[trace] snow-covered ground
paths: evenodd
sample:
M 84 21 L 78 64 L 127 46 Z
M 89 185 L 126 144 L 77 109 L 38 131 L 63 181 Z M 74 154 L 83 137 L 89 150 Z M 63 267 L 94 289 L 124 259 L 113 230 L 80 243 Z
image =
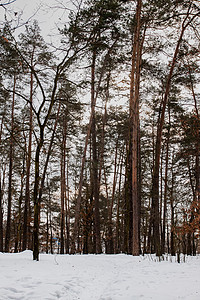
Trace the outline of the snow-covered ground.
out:
M 35 299 L 40 300 L 51 300 L 55 299 L 68 300 L 138 300 L 142 299 L 165 300 L 181 299 L 194 300 L 200 300 L 200 256 L 194 257 L 187 257 L 185 263 L 180 263 L 167 261 L 155 262 L 153 257 L 148 256 L 142 257 L 134 257 L 122 254 L 116 255 L 52 255 L 40 254 L 40 262 L 32 261 L 32 251 L 27 251 L 17 254 L 6 254 L 0 253 L 0 300 L 31 300 Z

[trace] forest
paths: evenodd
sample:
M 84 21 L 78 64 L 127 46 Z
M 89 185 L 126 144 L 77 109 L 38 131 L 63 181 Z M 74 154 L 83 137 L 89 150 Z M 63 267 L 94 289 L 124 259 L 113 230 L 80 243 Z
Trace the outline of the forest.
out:
M 200 250 L 200 110 L 200 0 L 91 0 L 55 1 L 57 9 L 68 11 L 68 19 L 57 28 L 56 39 L 48 43 L 42 35 L 38 21 L 33 17 L 21 25 L 19 14 L 11 10 L 12 1 L 0 1 L 0 9 L 6 14 L 0 25 L 0 252 L 20 252 L 28 249 L 33 251 L 33 260 L 39 260 L 39 253 L 82 254 L 108 254 L 125 253 L 135 256 L 152 252 L 158 256 L 167 253 L 173 256 L 181 253 L 195 256 Z

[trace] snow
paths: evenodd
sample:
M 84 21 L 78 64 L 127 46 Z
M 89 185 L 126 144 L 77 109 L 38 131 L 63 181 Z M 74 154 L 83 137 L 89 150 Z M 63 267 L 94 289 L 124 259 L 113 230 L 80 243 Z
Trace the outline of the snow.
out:
M 32 261 L 32 251 L 27 251 L 17 254 L 10 254 L 0 253 L 0 300 L 7 300 L 17 299 L 22 300 L 52 300 L 56 299 L 65 300 L 144 300 L 170 300 L 177 299 L 200 300 L 200 256 L 194 257 L 187 257 L 185 264 L 183 261 L 179 264 L 170 260 L 166 261 L 157 262 L 154 256 L 145 256 L 135 257 L 123 254 L 115 255 L 56 255 L 40 254 L 40 262 Z

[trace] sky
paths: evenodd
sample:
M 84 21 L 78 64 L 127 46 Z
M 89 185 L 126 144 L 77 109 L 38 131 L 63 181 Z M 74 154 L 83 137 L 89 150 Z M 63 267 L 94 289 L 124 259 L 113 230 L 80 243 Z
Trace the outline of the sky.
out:
M 19 22 L 20 25 L 25 24 L 23 23 L 30 22 L 34 19 L 38 20 L 42 35 L 48 43 L 53 40 L 57 33 L 58 27 L 62 27 L 64 23 L 68 20 L 69 7 L 72 7 L 71 1 L 53 0 L 17 0 L 13 4 L 5 7 L 7 8 L 6 15 L 8 19 L 16 19 L 13 23 L 17 24 Z M 4 19 L 5 10 L 0 6 L 0 20 L 3 21 Z M 24 30 L 22 25 L 17 31 L 19 33 Z M 66 6 L 64 8 L 63 2 Z

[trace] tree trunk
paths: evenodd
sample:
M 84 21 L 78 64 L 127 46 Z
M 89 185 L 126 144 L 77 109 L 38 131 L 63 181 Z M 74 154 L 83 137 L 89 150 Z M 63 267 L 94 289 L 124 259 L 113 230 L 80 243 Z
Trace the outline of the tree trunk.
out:
M 95 227 L 96 247 L 96 253 L 99 254 L 102 252 L 101 244 L 100 225 L 99 203 L 99 198 L 98 177 L 98 161 L 97 156 L 96 135 L 96 124 L 95 111 L 94 109 L 92 124 L 91 128 L 92 144 L 92 180 L 94 199 L 94 206 L 95 210 L 94 211 Z M 91 71 L 91 105 L 92 107 L 95 103 L 95 70 L 96 54 L 94 50 L 93 55 Z
M 2 202 L 3 198 L 3 193 L 2 189 L 1 174 L 0 177 L 0 252 L 3 252 L 3 200 Z
M 1 178 L 1 174 L 0 176 L 0 252 L 3 252 L 3 210 L 2 195 L 2 187 Z
M 163 214 L 163 223 L 162 228 L 161 245 L 161 253 L 165 253 L 165 249 L 166 235 L 166 223 L 167 205 L 167 200 L 168 182 L 168 170 L 169 152 L 169 147 L 170 129 L 170 108 L 169 111 L 169 122 L 167 134 L 166 149 L 165 167 L 165 180 L 164 193 L 164 197 Z
M 38 198 L 39 190 L 40 174 L 39 170 L 40 164 L 40 152 L 42 148 L 44 141 L 44 137 L 43 126 L 41 129 L 40 135 L 40 139 L 37 146 L 35 156 L 35 175 L 34 194 L 34 219 L 33 238 L 33 260 L 35 260 L 39 261 L 39 219 L 40 207 L 40 203 Z
M 131 178 L 132 170 L 132 166 L 131 161 L 132 163 L 132 158 L 130 149 L 132 149 L 132 139 L 131 137 L 132 133 L 130 132 L 129 142 L 129 146 L 126 145 L 126 160 L 125 189 L 125 199 L 124 204 L 125 208 L 124 213 L 124 244 L 123 248 L 125 253 L 132 254 L 132 250 L 133 224 L 133 214 L 132 195 L 132 186 L 131 182 L 132 176 Z
M 51 204 L 51 199 L 50 186 L 48 189 L 48 197 L 49 207 L 48 211 L 49 215 L 49 221 L 50 237 L 50 253 L 53 254 L 53 231 L 52 220 L 51 207 L 50 202 Z
M 113 225 L 112 218 L 114 201 L 116 185 L 117 181 L 117 165 L 118 147 L 118 138 L 117 138 L 115 150 L 115 154 L 114 169 L 113 185 L 112 190 L 112 195 L 111 202 L 108 208 L 108 229 L 107 246 L 107 253 L 109 254 L 113 254 L 114 252 L 114 248 L 113 231 Z
M 122 176 L 122 171 L 124 162 L 123 159 L 124 152 L 124 148 L 123 146 L 122 153 L 122 157 L 120 165 L 119 180 L 118 191 L 117 208 L 116 226 L 116 253 L 120 253 L 121 250 L 122 252 L 122 232 L 123 232 L 122 228 L 122 224 L 120 224 L 120 201 L 122 196 L 121 194 Z
M 172 180 L 171 187 L 170 203 L 171 207 L 171 255 L 174 256 L 175 256 L 175 251 L 176 253 L 175 249 L 174 228 L 175 222 L 174 201 L 174 179 L 173 166 L 172 164 L 172 169 L 171 171 L 172 175 L 171 175 L 172 177 L 171 182 Z M 173 160 L 173 155 L 172 157 L 172 162 Z
M 49 252 L 49 209 L 47 204 L 46 220 L 46 254 L 50 253 Z
M 61 222 L 60 220 L 61 226 L 61 238 L 60 240 L 61 244 L 60 253 L 63 254 L 64 254 L 64 240 L 65 222 L 65 201 L 66 183 L 66 143 L 66 133 L 67 127 L 66 123 L 66 119 L 64 116 L 63 131 L 63 136 L 61 154 Z
M 23 195 L 23 187 L 24 185 L 23 180 L 25 171 L 24 164 L 24 160 L 23 163 L 23 173 L 21 175 L 21 189 L 19 199 L 18 213 L 17 218 L 16 227 L 17 225 L 17 230 L 15 240 L 15 248 L 14 252 L 17 253 L 19 251 L 21 251 L 21 248 L 19 244 L 20 244 L 21 236 L 21 221 L 22 223 L 21 216 L 21 210 Z
M 69 189 L 69 174 L 68 159 L 67 161 L 67 176 L 66 181 L 67 179 L 67 185 L 65 189 L 65 202 L 66 212 L 65 216 L 66 220 L 65 219 L 66 227 L 66 254 L 70 253 L 69 252 L 70 246 L 70 207 L 69 200 L 70 196 Z
M 0 172 L 0 252 L 3 252 L 3 188 L 1 174 L 1 170 Z M 0 134 L 0 145 L 1 143 L 2 132 L 3 126 L 3 118 L 2 118 Z
M 138 185 L 138 177 L 139 173 L 138 170 L 139 162 L 138 157 L 139 153 L 138 152 L 139 122 L 139 97 L 140 77 L 141 49 L 140 39 L 141 21 L 141 16 L 142 0 L 137 0 L 136 17 L 136 23 L 133 48 L 132 59 L 131 83 L 130 90 L 130 120 L 131 132 L 130 137 L 131 141 L 130 145 L 131 149 L 130 148 L 131 163 L 130 161 L 131 169 L 131 187 L 132 185 L 131 192 L 132 201 L 133 217 L 133 230 L 132 255 L 139 255 L 139 248 L 140 250 L 139 241 L 139 208 Z
M 13 97 L 12 101 L 11 118 L 11 132 L 10 141 L 9 160 L 9 170 L 8 189 L 8 203 L 7 218 L 7 222 L 5 240 L 5 252 L 9 252 L 10 247 L 10 243 L 11 225 L 11 216 L 12 196 L 12 181 L 13 165 L 14 145 L 14 137 L 13 139 L 14 131 L 14 115 L 15 97 L 16 79 L 16 75 L 14 75 Z
M 31 105 L 30 106 L 29 125 L 29 136 L 28 149 L 26 167 L 26 186 L 25 191 L 24 210 L 24 215 L 23 234 L 23 238 L 22 249 L 23 251 L 26 250 L 27 246 L 27 235 L 29 230 L 28 230 L 30 226 L 30 214 L 31 216 L 30 207 L 30 174 L 31 160 L 32 140 L 32 126 L 33 128 L 32 121 L 32 109 Z M 31 70 L 30 90 L 30 104 L 31 104 L 32 104 L 33 92 L 33 74 Z M 30 238 L 30 233 L 29 235 L 29 240 Z

